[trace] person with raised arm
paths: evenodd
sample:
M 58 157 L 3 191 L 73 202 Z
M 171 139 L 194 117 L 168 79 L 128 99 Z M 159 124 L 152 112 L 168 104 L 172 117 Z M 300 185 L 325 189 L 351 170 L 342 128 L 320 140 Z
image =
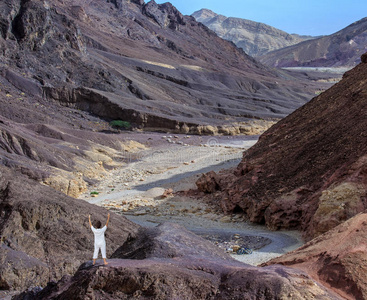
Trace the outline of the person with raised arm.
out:
M 95 264 L 97 257 L 98 259 L 99 250 L 101 250 L 102 257 L 104 262 L 104 266 L 108 264 L 106 260 L 106 249 L 105 232 L 108 226 L 109 221 L 110 217 L 110 213 L 108 213 L 107 221 L 104 227 L 102 227 L 102 224 L 99 220 L 94 223 L 95 227 L 92 224 L 91 220 L 91 216 L 89 214 L 89 222 L 92 232 L 93 230 L 94 236 L 94 246 L 93 261 L 93 265 Z

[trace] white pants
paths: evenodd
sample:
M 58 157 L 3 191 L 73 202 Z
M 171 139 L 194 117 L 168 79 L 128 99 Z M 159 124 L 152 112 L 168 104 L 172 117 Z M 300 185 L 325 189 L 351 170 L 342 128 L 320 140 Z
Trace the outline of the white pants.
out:
M 102 258 L 106 258 L 106 243 L 101 243 L 103 244 L 94 244 L 94 248 L 93 259 L 97 259 L 98 257 L 99 250 L 101 249 L 102 257 Z

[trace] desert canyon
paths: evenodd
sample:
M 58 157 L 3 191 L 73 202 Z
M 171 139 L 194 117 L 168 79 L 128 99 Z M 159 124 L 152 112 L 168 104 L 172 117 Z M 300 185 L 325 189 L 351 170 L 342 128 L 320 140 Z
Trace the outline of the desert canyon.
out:
M 53 0 L 2 0 L 0 7 L 0 298 L 17 300 L 50 299 L 361 299 L 367 299 L 367 22 L 364 18 L 329 36 L 316 37 L 292 35 L 265 24 L 223 16 L 206 9 L 185 16 L 171 4 L 140 0 Z M 99 260 L 92 266 L 93 237 L 87 217 L 105 222 L 108 212 L 112 215 L 106 234 L 108 265 Z M 235 247 L 251 250 L 251 254 L 236 254 Z

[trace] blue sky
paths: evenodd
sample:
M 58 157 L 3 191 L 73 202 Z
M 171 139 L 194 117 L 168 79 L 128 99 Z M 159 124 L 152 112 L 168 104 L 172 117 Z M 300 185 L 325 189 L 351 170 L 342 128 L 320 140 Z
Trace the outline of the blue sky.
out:
M 326 35 L 334 33 L 359 20 L 367 16 L 367 7 L 366 0 L 173 0 L 169 1 L 155 0 L 159 4 L 167 2 L 171 2 L 180 12 L 186 15 L 190 15 L 199 9 L 206 8 L 228 17 L 237 17 L 267 24 L 290 33 L 294 33 L 306 35 Z

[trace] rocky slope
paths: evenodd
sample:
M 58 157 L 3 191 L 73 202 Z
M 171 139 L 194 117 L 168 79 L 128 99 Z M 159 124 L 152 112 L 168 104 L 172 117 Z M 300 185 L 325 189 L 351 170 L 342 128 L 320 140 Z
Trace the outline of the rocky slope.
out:
M 234 260 L 220 248 L 174 224 L 164 224 L 156 228 L 144 229 L 120 216 L 112 213 L 110 224 L 106 235 L 107 241 L 107 252 L 109 265 L 92 267 L 90 258 L 93 246 L 93 236 L 89 228 L 87 215 L 92 213 L 92 219 L 104 221 L 108 212 L 104 209 L 69 197 L 46 186 L 40 184 L 4 167 L 0 167 L 0 241 L 0 297 L 8 295 L 13 291 L 28 290 L 12 299 L 83 299 L 88 296 L 97 299 L 159 299 L 180 297 L 184 299 L 197 299 L 210 298 L 215 299 L 242 298 L 245 294 L 248 299 L 274 299 L 288 296 L 294 299 L 340 299 L 322 285 L 313 280 L 302 271 L 294 270 L 283 266 L 269 267 L 261 269 L 243 264 Z
M 116 252 L 116 257 L 108 267 L 79 266 L 90 259 L 93 237 L 88 226 L 87 215 L 91 213 L 93 219 L 105 220 L 107 210 L 64 195 L 76 196 L 110 169 L 124 164 L 129 151 L 141 149 L 144 145 L 129 141 L 129 134 L 114 135 L 108 121 L 118 119 L 129 121 L 138 127 L 197 133 L 224 133 L 220 126 L 253 117 L 275 118 L 287 114 L 306 100 L 314 86 L 305 86 L 286 73 L 273 72 L 254 61 L 230 43 L 217 38 L 215 34 L 189 17 L 184 17 L 169 4 L 159 6 L 153 1 L 146 4 L 141 0 L 121 1 L 35 1 L 5 0 L 0 3 L 0 104 L 0 297 L 4 290 L 21 290 L 50 283 L 46 289 L 34 297 L 48 299 L 60 294 L 60 298 L 94 297 L 98 299 L 130 297 L 134 294 L 143 298 L 185 295 L 189 298 L 206 296 L 219 299 L 241 298 L 247 293 L 251 299 L 292 297 L 296 299 L 339 299 L 328 290 L 300 271 L 282 267 L 269 267 L 263 270 L 242 265 L 216 253 L 204 240 L 191 236 L 184 238 L 187 233 L 170 225 L 160 232 L 146 232 L 119 215 L 113 214 L 107 236 L 108 256 Z M 138 237 L 145 234 L 152 251 L 143 254 L 145 260 L 129 260 L 123 249 L 138 251 L 142 241 Z M 155 243 L 153 238 L 164 236 L 164 243 Z M 185 258 L 179 255 L 186 246 Z M 360 92 L 354 92 L 357 100 Z M 158 252 L 163 247 L 166 253 Z
M 259 124 L 252 120 L 262 118 L 264 130 L 273 123 L 268 120 L 283 117 L 307 101 L 318 86 L 305 78 L 297 80 L 289 74 L 272 71 L 252 59 L 232 44 L 219 38 L 207 28 L 190 17 L 183 16 L 170 4 L 158 5 L 153 1 L 146 4 L 142 1 L 35 1 L 5 0 L 0 3 L 0 132 L 0 154 L 1 164 L 16 170 L 71 196 L 76 197 L 85 191 L 87 185 L 96 181 L 110 169 L 123 165 L 126 156 L 145 147 L 128 140 L 128 136 L 115 136 L 108 133 L 116 133 L 108 123 L 112 120 L 129 121 L 135 129 L 159 130 L 199 134 L 247 134 Z
M 272 266 L 261 269 L 240 263 L 232 259 L 209 242 L 202 239 L 189 232 L 179 225 L 166 223 L 156 228 L 148 230 L 142 230 L 137 239 L 133 239 L 117 251 L 107 267 L 92 267 L 88 264 L 83 264 L 73 276 L 66 276 L 57 283 L 51 283 L 43 290 L 37 293 L 33 292 L 23 294 L 15 299 L 83 299 L 87 297 L 95 299 L 278 299 L 290 297 L 294 299 L 341 299 L 311 279 L 304 273 L 293 269 L 281 266 Z
M 127 135 L 112 135 L 104 132 L 114 132 L 107 122 L 82 110 L 62 107 L 58 104 L 36 96 L 28 95 L 11 85 L 5 78 L 0 76 L 0 161 L 2 165 L 26 175 L 31 178 L 48 185 L 72 197 L 77 197 L 86 190 L 86 186 L 94 182 L 106 174 L 109 169 L 123 165 L 126 157 L 144 148 L 144 145 L 130 141 Z
M 353 67 L 360 62 L 360 56 L 367 51 L 367 18 L 364 18 L 339 31 L 334 34 L 316 39 L 302 42 L 302 43 L 267 53 L 259 58 L 260 61 L 267 65 L 275 67 Z
M 92 214 L 92 219 L 105 222 L 107 215 L 107 210 L 70 197 L 9 170 L 0 166 L 0 213 L 1 217 L 0 226 L 0 290 L 23 290 L 29 287 L 42 286 L 53 280 L 58 280 L 66 274 L 73 274 L 82 263 L 91 259 L 93 247 L 93 234 L 89 227 L 88 214 Z M 107 252 L 109 256 L 128 239 L 137 234 L 139 226 L 118 215 L 112 214 L 107 236 Z
M 228 17 L 214 13 L 213 11 L 206 9 L 202 9 L 191 14 L 197 21 L 202 23 L 218 34 L 222 38 L 234 42 L 237 46 L 241 48 L 249 55 L 255 57 L 264 55 L 269 52 L 299 43 L 306 40 L 313 39 L 311 36 L 302 36 L 294 34 L 289 34 L 266 24 L 240 18 Z
M 366 299 L 367 295 L 367 279 L 365 271 L 367 267 L 367 253 L 366 249 L 367 241 L 366 237 L 367 233 L 367 214 L 364 212 L 354 217 L 330 231 L 322 235 L 295 251 L 273 260 L 265 265 L 278 264 L 284 265 L 303 270 L 307 273 L 314 279 L 333 289 L 342 296 L 348 299 Z
M 235 171 L 220 175 L 213 172 L 205 175 L 197 181 L 198 189 L 205 193 L 210 193 L 213 200 L 226 212 L 246 213 L 252 222 L 264 223 L 271 229 L 290 228 L 300 228 L 307 239 L 320 235 L 367 208 L 366 197 L 367 186 L 366 167 L 367 124 L 366 120 L 367 106 L 366 100 L 367 90 L 367 54 L 363 54 L 361 63 L 352 70 L 346 73 L 341 81 L 272 127 L 261 136 L 257 144 L 244 153 L 243 159 Z
M 222 40 L 206 27 L 189 16 L 184 16 L 169 3 L 159 5 L 154 2 L 128 1 L 35 1 L 5 0 L 0 4 L 1 12 L 0 59 L 2 71 L 8 80 L 23 92 L 91 113 L 106 120 L 121 119 L 143 128 L 170 130 L 179 132 L 212 133 L 210 129 L 197 129 L 198 125 L 222 126 L 257 118 L 282 118 L 310 99 L 316 88 L 300 82 L 289 75 L 270 70 L 248 56 L 229 42 Z M 237 124 L 238 133 L 241 127 Z

